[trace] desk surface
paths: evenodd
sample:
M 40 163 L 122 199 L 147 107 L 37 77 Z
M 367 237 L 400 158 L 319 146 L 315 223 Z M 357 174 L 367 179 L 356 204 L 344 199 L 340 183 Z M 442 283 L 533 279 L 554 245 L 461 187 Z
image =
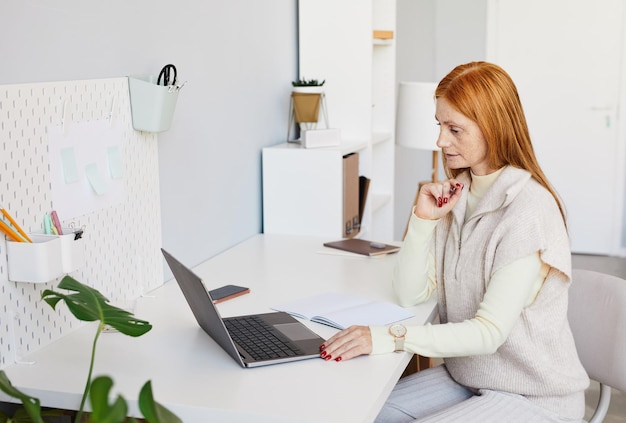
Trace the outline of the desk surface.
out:
M 202 331 L 196 322 L 177 284 L 171 281 L 137 301 L 135 315 L 152 323 L 154 328 L 143 337 L 133 338 L 116 333 L 102 333 L 97 349 L 94 375 L 109 374 L 114 380 L 113 392 L 122 395 L 129 402 L 130 414 L 140 416 L 135 400 L 142 385 L 151 379 L 155 399 L 178 415 L 186 423 L 214 421 L 227 422 L 366 422 L 374 419 L 412 356 L 406 353 L 365 356 L 339 363 L 316 359 L 249 369 L 242 368 Z M 208 290 L 227 284 L 250 286 L 252 293 L 218 304 L 223 317 L 270 311 L 272 305 L 326 291 L 344 292 L 367 298 L 393 301 L 390 279 L 395 259 L 395 255 L 373 258 L 345 254 L 322 246 L 326 238 L 274 235 L 258 235 L 195 267 L 194 271 L 203 278 Z M 15 364 L 4 369 L 15 386 L 40 398 L 43 405 L 77 410 L 84 386 L 95 325 L 88 324 L 23 359 L 36 363 L 31 365 Z M 410 309 L 417 314 L 407 324 L 432 321 L 435 315 L 435 303 L 431 302 Z M 325 339 L 337 331 L 320 324 L 304 322 Z

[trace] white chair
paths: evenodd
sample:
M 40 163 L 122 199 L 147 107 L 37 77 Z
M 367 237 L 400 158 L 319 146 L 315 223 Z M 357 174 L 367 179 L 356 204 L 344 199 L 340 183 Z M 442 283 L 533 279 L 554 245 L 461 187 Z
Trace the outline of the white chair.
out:
M 626 393 L 626 280 L 610 275 L 588 270 L 574 269 L 569 295 L 568 319 L 573 333 L 579 357 L 590 378 L 600 383 L 600 400 L 589 423 L 602 422 L 608 410 L 611 397 L 611 387 Z

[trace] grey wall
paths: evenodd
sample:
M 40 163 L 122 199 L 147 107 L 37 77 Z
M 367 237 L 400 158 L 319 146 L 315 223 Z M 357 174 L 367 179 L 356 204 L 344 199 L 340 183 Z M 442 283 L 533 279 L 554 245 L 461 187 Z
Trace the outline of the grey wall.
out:
M 158 135 L 159 148 L 163 245 L 187 264 L 195 265 L 242 240 L 262 231 L 261 148 L 284 141 L 287 129 L 290 83 L 297 75 L 297 0 L 246 1 L 242 0 L 218 1 L 111 0 L 99 2 L 84 0 L 0 0 L 0 55 L 1 59 L 0 84 L 43 82 L 119 77 L 134 74 L 157 74 L 164 64 L 173 63 L 177 66 L 180 79 L 189 81 L 180 93 L 171 129 Z
M 396 43 L 396 77 L 397 85 L 404 81 L 436 82 L 435 69 L 436 54 L 435 47 L 435 0 L 397 0 Z M 395 160 L 394 227 L 394 239 L 402 239 L 410 214 L 413 200 L 416 194 L 419 181 L 430 180 L 432 156 L 430 152 L 413 150 L 396 145 Z
M 487 31 L 487 0 L 436 0 L 435 20 L 436 24 L 435 37 L 436 42 L 435 51 L 435 76 L 437 81 L 442 78 L 457 65 L 473 61 L 486 59 Z
M 476 60 L 485 60 L 486 54 L 487 0 L 397 0 L 397 58 L 396 79 L 398 83 L 404 81 L 437 82 L 458 64 Z M 430 180 L 431 174 L 432 152 L 413 150 L 396 146 L 394 239 L 401 239 L 405 229 L 419 182 Z M 445 178 L 442 168 L 439 172 L 439 179 Z

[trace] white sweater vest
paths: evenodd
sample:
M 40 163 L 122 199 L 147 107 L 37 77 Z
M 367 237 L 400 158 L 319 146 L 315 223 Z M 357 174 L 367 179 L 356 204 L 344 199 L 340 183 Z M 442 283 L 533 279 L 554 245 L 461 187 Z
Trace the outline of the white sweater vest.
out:
M 450 373 L 457 382 L 472 388 L 505 391 L 521 394 L 545 408 L 567 418 L 580 419 L 584 413 L 584 389 L 588 386 L 589 380 L 579 360 L 567 319 L 568 292 L 571 273 L 571 255 L 568 236 L 554 197 L 524 170 L 507 166 L 471 214 L 465 221 L 466 191 L 450 214 L 439 222 L 436 229 L 434 246 L 435 250 L 440 322 L 460 322 L 474 317 L 489 283 L 491 274 L 500 268 L 520 258 L 539 251 L 541 258 L 551 269 L 534 303 L 524 309 L 518 322 L 503 345 L 493 354 L 466 357 L 446 358 L 445 363 Z M 471 181 L 467 173 L 456 177 L 468 186 Z

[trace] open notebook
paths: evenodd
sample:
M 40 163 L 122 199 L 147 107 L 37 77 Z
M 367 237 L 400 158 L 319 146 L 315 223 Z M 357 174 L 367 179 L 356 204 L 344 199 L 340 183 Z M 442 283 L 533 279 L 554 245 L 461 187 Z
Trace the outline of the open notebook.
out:
M 396 304 L 382 301 L 374 301 L 340 293 L 329 292 L 300 299 L 272 307 L 273 310 L 286 312 L 294 316 L 331 326 L 340 329 L 344 329 L 352 325 L 383 326 L 398 321 L 414 317 L 414 314 Z

